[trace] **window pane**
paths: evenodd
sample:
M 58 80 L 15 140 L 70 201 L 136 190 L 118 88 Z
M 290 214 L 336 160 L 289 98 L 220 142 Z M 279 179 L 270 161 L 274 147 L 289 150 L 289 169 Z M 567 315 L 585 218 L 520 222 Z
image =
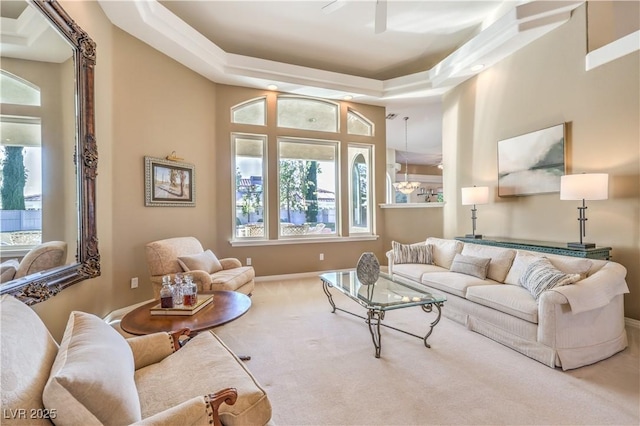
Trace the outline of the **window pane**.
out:
M 0 103 L 22 105 L 41 106 L 40 91 L 38 87 L 19 77 L 13 75 L 1 69 L 0 74 Z
M 372 158 L 372 148 L 368 146 L 350 145 L 348 149 L 350 172 L 349 190 L 350 194 L 349 206 L 350 212 L 350 234 L 355 233 L 372 233 L 371 221 L 371 215 L 373 202 L 371 194 Z
M 317 131 L 334 132 L 338 132 L 338 105 L 330 102 L 312 99 L 308 99 L 291 97 L 279 97 L 277 103 L 277 107 L 278 127 L 282 127 Z
M 266 100 L 262 98 L 243 103 L 232 108 L 232 122 L 242 124 L 265 125 L 266 121 Z
M 235 163 L 235 177 L 234 181 L 235 191 L 235 237 L 240 238 L 266 238 L 267 232 L 265 225 L 265 205 L 264 152 L 266 145 L 266 136 L 248 136 L 234 135 Z
M 280 211 L 280 226 L 279 235 L 284 238 L 303 237 L 317 237 L 323 235 L 335 235 L 338 229 L 336 196 L 337 192 L 337 181 L 336 177 L 337 163 L 337 143 L 305 140 L 283 140 L 279 140 L 279 189 Z
M 27 147 L 16 145 L 3 145 L 0 151 L 0 174 L 2 178 L 1 192 L 2 196 L 0 200 L 1 244 L 6 245 L 36 245 L 41 243 L 42 237 L 42 200 L 41 147 Z
M 348 134 L 368 136 L 373 136 L 373 123 L 360 115 L 352 111 L 348 111 L 347 116 L 347 130 Z

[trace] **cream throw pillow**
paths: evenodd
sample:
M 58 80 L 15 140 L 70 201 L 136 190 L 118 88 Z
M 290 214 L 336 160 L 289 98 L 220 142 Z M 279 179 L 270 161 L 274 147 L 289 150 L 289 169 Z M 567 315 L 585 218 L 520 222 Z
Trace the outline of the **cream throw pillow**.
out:
M 456 253 L 461 253 L 464 245 L 461 241 L 437 238 L 433 237 L 427 237 L 426 244 L 432 244 L 433 264 L 444 268 L 449 269 Z
M 421 264 L 433 264 L 432 253 L 432 246 L 428 244 L 402 244 L 392 240 L 393 258 L 393 263 L 398 264 L 416 263 Z
M 63 338 L 43 393 L 43 401 L 46 408 L 50 410 L 56 409 L 56 425 L 115 425 L 130 424 L 142 419 L 139 399 L 134 379 L 134 361 L 131 349 L 125 339 L 114 329 L 95 315 L 74 311 L 70 315 Z
M 504 282 L 507 275 L 516 255 L 516 251 L 511 249 L 481 245 L 479 244 L 465 243 L 463 248 L 461 254 L 465 255 L 491 259 L 489 265 L 487 273 L 488 278 L 501 283 Z
M 566 274 L 554 267 L 552 263 L 546 258 L 542 258 L 529 265 L 520 279 L 520 284 L 528 290 L 537 300 L 543 292 L 552 288 L 565 285 L 572 284 L 580 280 L 580 274 Z
M 195 255 L 178 257 L 178 262 L 185 272 L 197 270 L 201 270 L 211 274 L 223 270 L 223 268 L 220 262 L 211 250 L 207 250 L 203 252 Z
M 456 254 L 451 265 L 450 271 L 464 274 L 474 276 L 481 279 L 486 279 L 490 261 L 490 258 L 482 258 L 473 256 L 469 256 L 460 254 Z

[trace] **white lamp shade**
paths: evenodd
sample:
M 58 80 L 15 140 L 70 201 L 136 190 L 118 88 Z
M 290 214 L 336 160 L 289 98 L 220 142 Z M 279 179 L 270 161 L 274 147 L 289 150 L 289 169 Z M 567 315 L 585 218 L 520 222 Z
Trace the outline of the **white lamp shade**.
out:
M 588 174 L 584 173 L 582 174 L 577 174 L 561 176 L 560 195 L 560 200 L 603 200 L 608 199 L 608 174 L 604 173 L 594 173 Z
M 474 205 L 487 204 L 489 197 L 489 188 L 485 186 L 483 187 L 477 187 L 473 187 L 461 188 L 461 193 L 462 205 Z

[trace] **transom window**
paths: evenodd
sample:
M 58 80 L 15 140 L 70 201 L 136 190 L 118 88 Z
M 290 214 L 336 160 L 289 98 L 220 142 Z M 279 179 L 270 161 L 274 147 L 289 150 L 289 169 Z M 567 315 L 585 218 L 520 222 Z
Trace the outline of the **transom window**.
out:
M 264 126 L 266 123 L 266 98 L 257 98 L 232 107 L 232 123 L 258 125 Z
M 278 127 L 329 132 L 337 132 L 339 120 L 339 105 L 332 102 L 321 100 L 296 97 L 279 96 L 277 102 L 277 119 Z
M 359 114 L 351 110 L 349 110 L 347 114 L 347 130 L 348 134 L 368 136 L 374 136 L 374 128 L 373 123 Z

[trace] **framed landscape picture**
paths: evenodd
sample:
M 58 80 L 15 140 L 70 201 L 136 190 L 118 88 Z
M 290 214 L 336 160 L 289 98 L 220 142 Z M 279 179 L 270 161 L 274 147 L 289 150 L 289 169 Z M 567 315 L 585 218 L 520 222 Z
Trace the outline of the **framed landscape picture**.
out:
M 498 141 L 498 196 L 502 197 L 531 195 L 536 194 L 560 192 L 560 177 L 565 174 L 565 123 L 511 138 Z
M 185 163 L 163 159 L 150 157 L 145 157 L 145 206 L 180 206 L 195 207 L 195 170 L 193 165 Z

